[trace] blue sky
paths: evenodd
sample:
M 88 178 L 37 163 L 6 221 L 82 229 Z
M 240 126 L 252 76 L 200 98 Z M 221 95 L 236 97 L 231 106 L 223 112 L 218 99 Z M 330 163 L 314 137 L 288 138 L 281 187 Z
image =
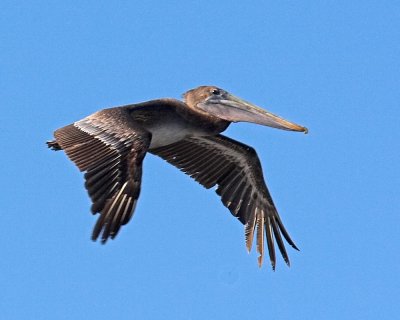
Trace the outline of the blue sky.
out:
M 223 1 L 95 1 L 74 2 L 58 1 L 3 1 L 0 5 L 0 79 L 2 146 L 0 235 L 1 249 L 0 270 L 2 319 L 333 319 L 394 319 L 399 312 L 400 280 L 399 184 L 400 50 L 400 6 L 398 1 L 253 1 L 246 3 Z M 301 251 L 289 249 L 292 265 L 289 269 L 280 258 L 274 273 L 266 263 L 261 270 L 257 266 L 256 253 L 246 254 L 242 225 L 232 217 L 212 190 L 206 190 L 170 165 L 151 155 L 145 158 L 142 194 L 134 218 L 115 240 L 104 246 L 89 240 L 95 218 L 89 212 L 90 203 L 83 186 L 83 177 L 64 154 L 51 152 L 44 144 L 56 129 L 103 108 L 163 97 L 179 97 L 185 90 L 204 84 L 216 85 L 310 129 L 308 136 L 249 124 L 234 124 L 224 133 L 257 149 L 267 182 L 282 218 Z

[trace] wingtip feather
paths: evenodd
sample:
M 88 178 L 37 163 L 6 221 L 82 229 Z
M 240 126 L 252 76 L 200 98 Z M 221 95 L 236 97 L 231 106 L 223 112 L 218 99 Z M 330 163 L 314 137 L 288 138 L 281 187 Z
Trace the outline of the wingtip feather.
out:
M 258 260 L 258 264 L 260 268 L 261 267 L 263 262 L 264 252 L 264 212 L 261 210 L 257 210 L 258 212 L 256 225 L 257 223 L 257 250 L 259 254 Z

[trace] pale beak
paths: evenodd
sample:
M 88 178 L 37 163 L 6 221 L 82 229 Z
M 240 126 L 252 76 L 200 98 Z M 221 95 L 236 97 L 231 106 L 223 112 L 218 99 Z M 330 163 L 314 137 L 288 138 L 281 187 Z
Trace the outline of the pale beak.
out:
M 280 129 L 308 133 L 308 129 L 307 128 L 286 120 L 263 109 L 246 101 L 234 96 L 230 94 L 225 94 L 224 96 L 212 98 L 198 105 L 200 108 L 222 119 L 232 122 L 249 122 L 267 126 Z

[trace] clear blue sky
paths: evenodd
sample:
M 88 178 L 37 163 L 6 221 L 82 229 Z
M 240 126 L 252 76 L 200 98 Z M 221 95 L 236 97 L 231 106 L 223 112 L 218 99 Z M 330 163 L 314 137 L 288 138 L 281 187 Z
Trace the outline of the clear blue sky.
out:
M 399 130 L 400 106 L 400 7 L 399 1 L 249 1 L 245 4 L 231 1 L 84 1 L 2 1 L 0 5 L 1 188 L 0 239 L 1 319 L 387 319 L 395 319 L 399 314 L 400 280 Z M 90 240 L 90 233 L 96 219 L 89 212 L 90 203 L 83 186 L 83 177 L 63 153 L 50 152 L 45 145 L 54 130 L 102 108 L 163 97 L 179 97 L 185 90 L 204 84 L 216 85 L 309 128 L 309 135 L 281 131 L 250 124 L 234 124 L 224 133 L 257 149 L 268 184 L 284 222 L 301 251 L 288 250 L 293 264 L 289 269 L 279 258 L 276 273 L 266 264 L 259 270 L 254 251 L 248 256 L 244 243 L 243 226 L 233 218 L 212 190 L 206 190 L 176 169 L 151 155 L 145 159 L 142 194 L 134 218 L 115 240 L 103 246 Z

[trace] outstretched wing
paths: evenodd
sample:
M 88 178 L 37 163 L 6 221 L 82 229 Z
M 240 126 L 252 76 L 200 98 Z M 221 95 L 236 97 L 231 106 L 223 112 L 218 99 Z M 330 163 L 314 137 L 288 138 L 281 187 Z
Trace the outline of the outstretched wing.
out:
M 54 149 L 61 148 L 74 163 L 78 166 L 79 170 L 85 172 L 85 186 L 93 203 L 91 210 L 93 214 L 101 213 L 93 230 L 92 239 L 96 240 L 100 234 L 103 244 L 110 238 L 114 238 L 122 225 L 126 224 L 132 216 L 140 193 L 143 160 L 151 141 L 151 134 L 139 127 L 132 120 L 126 108 L 112 108 L 100 111 L 84 119 L 59 129 L 54 134 L 56 141 L 47 144 Z
M 264 232 L 266 236 L 270 260 L 274 270 L 276 262 L 274 239 L 276 240 L 279 249 L 286 263 L 290 264 L 288 256 L 282 238 L 281 234 L 291 246 L 298 250 L 282 223 L 269 192 L 264 181 L 260 162 L 254 149 L 222 135 L 204 137 L 191 137 L 168 146 L 150 150 L 150 152 L 159 156 L 192 177 L 207 189 L 217 185 L 216 191 L 223 203 L 245 226 L 246 245 L 249 252 L 251 249 L 255 230 L 257 226 L 257 250 L 260 255 L 258 259 L 259 267 L 262 263 L 264 254 Z

